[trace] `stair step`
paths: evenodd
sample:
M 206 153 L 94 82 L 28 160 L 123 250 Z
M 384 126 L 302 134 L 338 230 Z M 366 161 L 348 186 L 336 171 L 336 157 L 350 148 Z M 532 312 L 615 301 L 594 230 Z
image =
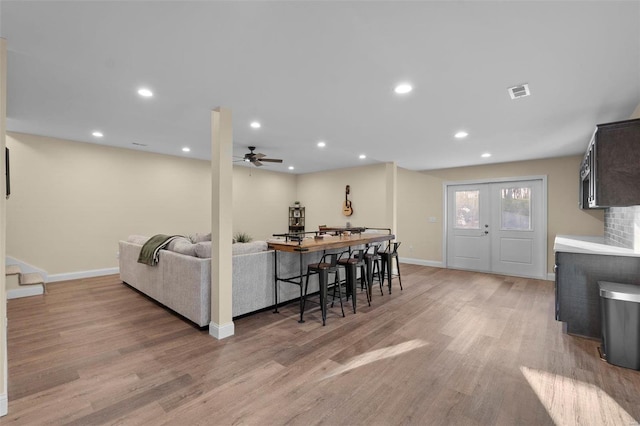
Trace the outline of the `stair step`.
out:
M 20 284 L 21 285 L 27 285 L 44 284 L 44 278 L 38 273 L 27 273 L 21 275 Z
M 17 275 L 21 274 L 21 270 L 19 266 L 20 265 L 7 265 L 6 268 L 5 275 Z

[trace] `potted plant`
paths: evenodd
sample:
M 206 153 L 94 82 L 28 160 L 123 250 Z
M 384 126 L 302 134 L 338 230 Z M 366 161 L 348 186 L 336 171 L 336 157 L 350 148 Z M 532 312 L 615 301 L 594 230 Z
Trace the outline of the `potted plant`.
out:
M 247 234 L 248 233 L 238 232 L 234 237 L 235 242 L 240 243 L 247 243 L 251 241 L 252 241 L 252 237 Z

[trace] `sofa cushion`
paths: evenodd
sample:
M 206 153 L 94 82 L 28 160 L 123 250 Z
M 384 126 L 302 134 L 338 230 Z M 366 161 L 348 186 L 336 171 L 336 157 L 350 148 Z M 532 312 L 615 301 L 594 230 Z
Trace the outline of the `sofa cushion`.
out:
M 127 242 L 129 242 L 135 244 L 144 245 L 149 239 L 149 237 L 140 235 L 131 235 L 127 238 Z
M 189 236 L 190 241 L 195 244 L 200 242 L 211 241 L 211 233 L 205 234 L 197 233 Z
M 195 244 L 191 243 L 191 241 L 184 237 L 178 237 L 171 241 L 167 246 L 167 250 L 186 255 L 192 256 L 196 256 L 195 248 Z
M 200 258 L 211 258 L 211 241 L 203 241 L 195 244 L 195 255 Z
M 237 243 L 232 245 L 232 254 L 234 255 L 255 253 L 267 250 L 267 243 L 264 241 L 255 241 L 248 243 Z M 201 258 L 211 258 L 212 249 L 212 245 L 211 241 L 205 241 L 194 244 L 195 256 Z
M 232 245 L 232 254 L 234 255 L 254 253 L 264 251 L 268 249 L 266 241 L 254 241 L 247 243 L 236 243 Z

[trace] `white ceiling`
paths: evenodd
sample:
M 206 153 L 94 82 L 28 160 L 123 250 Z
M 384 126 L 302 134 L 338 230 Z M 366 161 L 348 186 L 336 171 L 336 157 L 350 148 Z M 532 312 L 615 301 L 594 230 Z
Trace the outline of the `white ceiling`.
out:
M 141 150 L 205 159 L 210 158 L 210 110 L 220 105 L 232 109 L 234 124 L 234 155 L 242 156 L 251 144 L 270 157 L 284 158 L 284 164 L 268 164 L 265 168 L 285 172 L 290 164 L 299 173 L 391 161 L 404 168 L 419 170 L 570 155 L 582 153 L 596 124 L 627 119 L 640 102 L 640 2 L 523 1 L 423 2 L 274 2 L 165 2 L 132 1 L 126 2 L 4 1 L 0 5 L 0 34 L 8 42 L 8 130 L 135 149 L 133 142 L 149 145 Z M 523 83 L 529 84 L 532 96 L 511 101 L 506 88 Z M 395 83 L 410 80 L 415 90 L 402 98 L 392 92 Z M 156 93 L 152 99 L 141 99 L 135 92 L 144 85 Z M 471 135 L 459 142 L 452 135 L 463 128 Z M 90 133 L 99 128 L 106 137 L 97 142 Z M 251 120 L 259 120 L 263 126 L 258 130 L 248 127 Z M 322 151 L 315 146 L 320 139 L 328 144 Z M 494 154 L 488 160 L 480 157 L 484 151 Z M 192 147 L 188 155 L 180 151 L 183 146 Z

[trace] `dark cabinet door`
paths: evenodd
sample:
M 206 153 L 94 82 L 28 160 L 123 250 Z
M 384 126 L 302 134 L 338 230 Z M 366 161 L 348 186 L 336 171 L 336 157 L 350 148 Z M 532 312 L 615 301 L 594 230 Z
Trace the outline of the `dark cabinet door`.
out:
M 617 256 L 560 252 L 556 252 L 556 319 L 566 323 L 566 332 L 573 334 L 600 339 L 602 333 L 598 281 L 607 281 L 640 285 L 640 257 Z
M 613 123 L 598 125 L 590 143 L 580 169 L 580 208 L 599 208 L 628 206 L 640 204 L 640 118 Z

